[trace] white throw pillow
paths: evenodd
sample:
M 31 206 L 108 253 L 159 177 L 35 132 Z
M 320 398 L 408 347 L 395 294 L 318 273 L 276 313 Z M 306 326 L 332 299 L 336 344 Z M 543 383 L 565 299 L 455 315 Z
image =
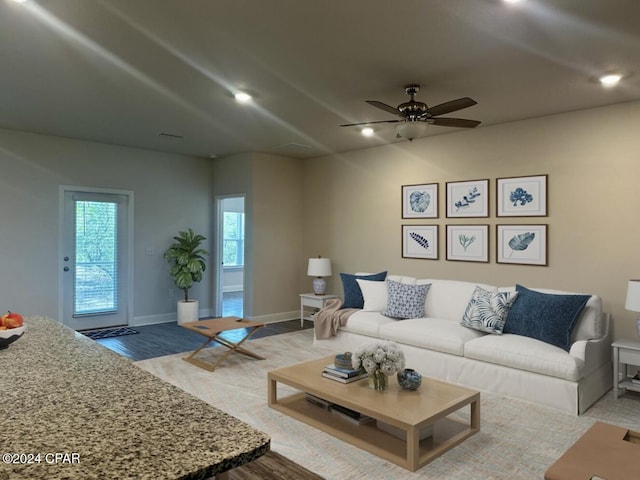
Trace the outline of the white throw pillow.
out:
M 370 311 L 383 312 L 387 307 L 387 285 L 385 281 L 378 281 L 355 279 L 360 287 L 364 301 L 363 311 Z

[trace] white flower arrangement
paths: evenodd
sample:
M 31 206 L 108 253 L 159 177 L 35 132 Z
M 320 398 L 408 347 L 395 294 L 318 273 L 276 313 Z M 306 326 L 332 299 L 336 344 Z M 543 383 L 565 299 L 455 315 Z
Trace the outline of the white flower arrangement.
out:
M 354 369 L 364 368 L 370 374 L 377 370 L 381 370 L 386 375 L 392 375 L 398 371 L 403 370 L 405 365 L 405 359 L 404 354 L 399 345 L 393 342 L 376 342 L 367 344 L 355 351 L 352 357 L 352 365 Z

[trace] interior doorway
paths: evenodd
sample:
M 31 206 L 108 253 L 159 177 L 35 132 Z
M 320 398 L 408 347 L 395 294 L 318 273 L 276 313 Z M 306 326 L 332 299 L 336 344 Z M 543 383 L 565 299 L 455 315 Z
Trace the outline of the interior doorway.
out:
M 217 288 L 216 295 L 216 316 L 235 316 L 242 317 L 244 312 L 243 305 L 244 299 L 245 245 L 245 195 L 235 195 L 217 197 L 217 243 L 217 261 L 216 284 Z

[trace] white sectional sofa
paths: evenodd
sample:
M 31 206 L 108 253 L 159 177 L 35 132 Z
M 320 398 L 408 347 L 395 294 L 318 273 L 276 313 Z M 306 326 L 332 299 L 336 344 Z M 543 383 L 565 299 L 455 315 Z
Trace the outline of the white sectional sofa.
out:
M 331 344 L 337 352 L 353 351 L 363 344 L 378 339 L 399 342 L 405 354 L 408 366 L 427 376 L 481 390 L 495 392 L 576 414 L 581 414 L 612 387 L 611 337 L 609 316 L 602 312 L 601 297 L 591 295 L 572 329 L 568 350 L 531 337 L 511 333 L 495 334 L 482 332 L 461 325 L 461 320 L 477 286 L 491 292 L 514 291 L 515 287 L 504 288 L 467 282 L 435 279 L 419 279 L 391 275 L 386 280 L 408 284 L 430 284 L 424 307 L 425 317 L 399 320 L 383 315 L 387 302 L 384 291 L 361 282 L 364 306 L 349 317 L 345 325 L 341 326 L 336 335 L 326 339 L 315 339 L 314 344 Z M 556 295 L 568 293 L 550 290 L 531 289 L 532 291 Z

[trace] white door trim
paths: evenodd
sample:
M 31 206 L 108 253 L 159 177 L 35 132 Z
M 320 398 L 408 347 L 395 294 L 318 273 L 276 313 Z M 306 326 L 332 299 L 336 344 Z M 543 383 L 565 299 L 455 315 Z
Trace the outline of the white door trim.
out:
M 131 325 L 133 320 L 134 288 L 133 289 L 134 271 L 134 229 L 134 191 L 126 190 L 65 185 L 59 185 L 59 214 L 58 247 L 59 270 L 58 279 L 58 322 L 64 323 L 63 319 L 64 315 L 64 263 L 63 259 L 64 253 L 64 201 L 66 192 L 81 192 L 110 194 L 128 196 L 128 205 L 127 209 L 128 215 L 127 261 L 129 267 L 127 270 L 126 284 L 128 299 L 126 311 L 127 313 L 128 324 Z

